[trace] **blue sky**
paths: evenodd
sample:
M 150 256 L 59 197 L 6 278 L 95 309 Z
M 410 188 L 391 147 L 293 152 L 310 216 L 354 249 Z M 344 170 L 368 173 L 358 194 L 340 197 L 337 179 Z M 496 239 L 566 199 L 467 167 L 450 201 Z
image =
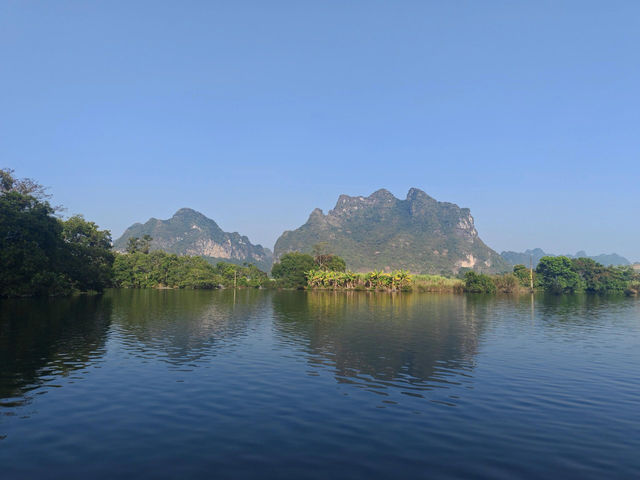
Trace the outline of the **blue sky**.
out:
M 314 208 L 331 209 L 339 194 L 363 195 L 385 187 L 402 199 L 410 187 L 419 187 L 435 198 L 471 208 L 481 237 L 497 251 L 539 247 L 551 252 L 616 252 L 640 261 L 640 14 L 640 2 L 387 1 L 69 2 L 33 2 L 0 0 L 0 164 L 51 187 L 55 202 L 65 205 L 68 214 L 81 213 L 118 236 L 132 222 L 169 217 L 179 208 L 189 206 L 216 220 L 223 229 L 247 234 L 252 241 L 271 247 L 282 231 L 299 227 Z

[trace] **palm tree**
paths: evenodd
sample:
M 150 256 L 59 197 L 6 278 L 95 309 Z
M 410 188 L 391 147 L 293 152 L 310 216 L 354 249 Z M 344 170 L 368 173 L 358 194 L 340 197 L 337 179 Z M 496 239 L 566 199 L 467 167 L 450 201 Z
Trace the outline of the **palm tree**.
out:
M 408 285 L 411 279 L 411 276 L 408 271 L 404 270 L 398 270 L 393 273 L 394 286 L 398 289 L 401 289 Z
M 393 285 L 393 276 L 389 274 L 385 273 L 381 273 L 379 280 L 379 285 L 384 288 L 387 289 L 392 289 Z
M 350 271 L 348 271 L 344 273 L 345 280 L 345 284 L 346 288 L 353 288 L 354 286 L 354 282 L 358 279 L 357 275 Z
M 308 285 L 311 287 L 316 287 L 321 285 L 322 281 L 322 272 L 321 272 L 317 270 L 311 270 L 305 273 L 305 274 L 307 278 Z

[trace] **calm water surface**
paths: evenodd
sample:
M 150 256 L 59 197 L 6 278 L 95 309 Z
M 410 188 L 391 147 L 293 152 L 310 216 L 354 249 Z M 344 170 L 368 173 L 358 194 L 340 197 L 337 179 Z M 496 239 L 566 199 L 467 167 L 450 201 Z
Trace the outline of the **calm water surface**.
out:
M 112 291 L 102 296 L 47 300 L 5 300 L 0 302 L 0 474 L 3 479 L 24 478 L 288 478 L 640 478 L 640 300 L 627 298 L 571 297 L 496 297 L 419 294 L 392 295 L 367 293 L 230 291 Z

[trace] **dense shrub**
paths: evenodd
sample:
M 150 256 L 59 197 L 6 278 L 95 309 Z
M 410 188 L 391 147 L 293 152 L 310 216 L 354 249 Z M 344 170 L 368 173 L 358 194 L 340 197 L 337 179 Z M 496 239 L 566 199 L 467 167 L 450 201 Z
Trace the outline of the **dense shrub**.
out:
M 177 288 L 210 289 L 222 287 L 255 287 L 267 286 L 269 282 L 267 275 L 252 265 L 241 266 L 224 262 L 220 262 L 214 266 L 201 257 L 197 256 L 180 256 L 159 251 L 152 251 L 146 254 L 138 250 L 133 253 L 118 254 L 114 263 L 114 286 L 126 288 Z
M 495 285 L 498 292 L 505 293 L 515 293 L 519 291 L 521 287 L 519 280 L 514 274 L 506 273 L 507 274 L 497 275 L 493 277 L 493 281 Z
M 350 271 L 344 272 L 314 269 L 306 272 L 308 288 L 330 288 L 335 289 L 376 290 L 395 291 L 408 290 L 412 283 L 412 277 L 408 271 L 400 270 L 389 273 L 378 271 L 374 271 L 367 273 L 355 273 Z
M 470 271 L 465 274 L 464 281 L 465 287 L 465 291 L 472 293 L 496 293 L 497 289 L 495 284 L 491 277 L 485 274 L 479 274 L 473 271 Z
M 112 260 L 110 231 L 100 230 L 97 225 L 77 215 L 63 222 L 55 214 L 55 208 L 50 205 L 42 187 L 31 180 L 14 178 L 11 169 L 0 170 L 0 296 L 65 295 L 77 291 L 100 291 L 110 284 Z
M 316 268 L 315 258 L 310 255 L 297 252 L 291 252 L 282 255 L 279 262 L 275 263 L 272 268 L 271 274 L 277 281 L 278 286 L 286 288 L 304 288 L 307 284 L 307 272 Z
M 545 256 L 539 261 L 536 272 L 539 277 L 539 283 L 545 291 L 557 294 L 578 292 L 584 290 L 584 282 L 578 273 L 574 271 L 571 259 L 563 256 L 553 257 Z

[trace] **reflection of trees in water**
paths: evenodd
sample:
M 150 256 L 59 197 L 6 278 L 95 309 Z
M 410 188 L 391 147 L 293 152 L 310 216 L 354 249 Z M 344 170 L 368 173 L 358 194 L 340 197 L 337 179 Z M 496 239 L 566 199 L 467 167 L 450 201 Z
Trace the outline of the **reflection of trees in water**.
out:
M 627 309 L 630 299 L 623 295 L 602 295 L 585 293 L 583 294 L 563 295 L 543 294 L 535 296 L 535 304 L 539 312 L 542 317 L 552 317 L 570 321 L 579 321 L 589 317 L 598 318 L 603 310 L 610 312 L 614 309 Z
M 111 309 L 111 300 L 102 296 L 79 296 L 67 298 L 3 300 L 0 304 L 0 399 L 16 399 L 3 402 L 4 406 L 26 402 L 25 394 L 50 380 L 52 376 L 68 375 L 72 372 L 86 367 L 103 357 L 106 336 L 110 325 Z
M 636 312 L 640 319 L 640 300 L 620 295 L 577 294 L 571 295 L 557 295 L 545 294 L 535 296 L 534 300 L 535 312 L 531 316 L 550 335 L 561 335 L 568 339 L 573 337 L 580 338 L 585 334 L 592 335 L 595 330 L 606 328 L 611 322 L 615 322 L 619 319 L 629 318 L 629 310 L 631 306 Z
M 245 289 L 236 291 L 230 290 L 215 291 L 201 290 L 118 290 L 110 293 L 114 300 L 114 322 L 125 346 L 135 354 L 144 357 L 158 357 L 174 364 L 180 364 L 192 362 L 204 356 L 215 354 L 216 349 L 233 345 L 233 341 L 247 332 L 260 312 L 269 312 L 267 295 L 261 291 Z
M 303 294 L 292 292 L 278 292 L 273 299 L 276 329 L 282 342 L 293 342 L 304 346 L 311 358 L 309 362 L 332 366 L 338 381 L 364 383 L 372 379 L 377 386 L 401 383 L 405 388 L 423 390 L 451 381 L 453 375 L 465 375 L 472 368 L 479 337 L 482 332 L 487 305 L 483 300 L 458 295 L 380 294 L 361 292 L 310 292 Z

